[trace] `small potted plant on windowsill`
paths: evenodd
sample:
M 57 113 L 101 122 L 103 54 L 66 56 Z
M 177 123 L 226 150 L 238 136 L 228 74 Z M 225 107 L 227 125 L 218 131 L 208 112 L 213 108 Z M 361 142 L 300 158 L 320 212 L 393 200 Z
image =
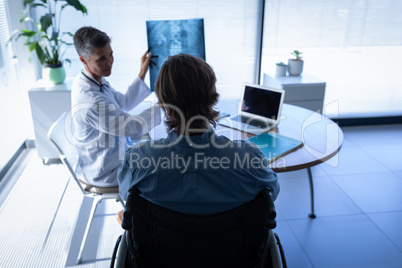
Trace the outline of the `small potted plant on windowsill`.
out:
M 299 76 L 303 71 L 303 66 L 304 62 L 301 57 L 302 52 L 298 51 L 299 50 L 294 50 L 291 54 L 295 56 L 297 58 L 293 59 L 289 59 L 288 62 L 288 69 L 289 75 L 294 76 Z
M 62 11 L 69 6 L 74 8 L 83 14 L 87 14 L 87 10 L 85 6 L 81 4 L 79 0 L 24 0 L 24 8 L 23 15 L 20 21 L 29 23 L 32 22 L 32 30 L 27 29 L 23 30 L 19 29 L 13 32 L 9 40 L 18 39 L 23 36 L 26 38 L 25 44 L 29 49 L 30 52 L 35 51 L 38 59 L 44 68 L 42 74 L 44 79 L 50 80 L 55 84 L 63 83 L 65 79 L 66 75 L 63 62 L 70 62 L 70 59 L 62 59 L 67 48 L 73 44 L 62 40 L 65 35 L 72 37 L 74 35 L 69 32 L 61 32 L 60 25 Z M 31 10 L 35 8 L 43 9 L 47 12 L 40 17 L 39 21 L 36 20 L 29 15 Z
M 276 76 L 286 76 L 287 69 L 288 65 L 287 65 L 283 62 L 278 62 L 280 63 L 276 63 Z

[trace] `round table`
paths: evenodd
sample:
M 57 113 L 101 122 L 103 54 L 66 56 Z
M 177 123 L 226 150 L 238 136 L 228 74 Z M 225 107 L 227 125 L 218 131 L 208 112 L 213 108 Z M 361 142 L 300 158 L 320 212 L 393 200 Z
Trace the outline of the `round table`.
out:
M 299 140 L 304 143 L 302 147 L 276 160 L 269 165 L 276 172 L 282 172 L 291 171 L 308 168 L 326 161 L 337 154 L 342 145 L 343 139 L 343 132 L 335 122 L 320 114 L 304 108 L 288 104 L 283 104 L 281 119 L 279 124 L 273 131 L 285 136 Z M 223 135 L 233 140 L 240 139 L 246 139 L 255 135 L 218 125 L 216 129 L 217 134 Z M 221 109 L 226 112 L 228 111 L 228 103 L 223 103 L 226 105 L 221 105 Z M 234 114 L 233 110 L 230 114 Z

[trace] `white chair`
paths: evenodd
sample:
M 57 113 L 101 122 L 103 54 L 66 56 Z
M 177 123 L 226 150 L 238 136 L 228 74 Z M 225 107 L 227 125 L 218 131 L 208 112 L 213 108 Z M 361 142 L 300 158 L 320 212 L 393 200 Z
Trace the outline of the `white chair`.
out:
M 71 113 L 66 112 L 60 116 L 58 120 L 53 124 L 49 130 L 48 135 L 49 138 L 57 148 L 61 161 L 67 168 L 73 178 L 84 195 L 87 197 L 93 198 L 93 204 L 80 248 L 77 260 L 77 264 L 82 263 L 82 256 L 86 241 L 98 204 L 102 202 L 103 199 L 114 199 L 122 204 L 124 209 L 124 204 L 119 195 L 118 187 L 96 187 L 85 183 L 79 179 L 75 171 L 78 164 L 78 154 L 76 149 L 77 143 L 74 139 L 73 133 Z

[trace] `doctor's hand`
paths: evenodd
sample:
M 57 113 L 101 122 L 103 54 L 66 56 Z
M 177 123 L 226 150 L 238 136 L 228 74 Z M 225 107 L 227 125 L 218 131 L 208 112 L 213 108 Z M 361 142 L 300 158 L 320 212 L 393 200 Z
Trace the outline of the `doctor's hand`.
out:
M 141 68 L 138 76 L 139 76 L 140 79 L 144 80 L 149 66 L 152 55 L 151 51 L 149 54 L 147 50 L 141 58 Z

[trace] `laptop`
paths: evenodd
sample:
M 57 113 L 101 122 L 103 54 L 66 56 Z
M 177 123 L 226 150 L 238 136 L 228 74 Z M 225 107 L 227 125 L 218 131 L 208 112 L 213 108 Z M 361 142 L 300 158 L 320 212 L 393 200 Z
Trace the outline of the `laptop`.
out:
M 270 130 L 278 125 L 281 114 L 285 92 L 283 89 L 279 89 L 256 85 L 249 84 L 245 84 L 243 96 L 239 108 L 239 113 L 231 117 L 221 118 L 217 123 L 221 125 L 257 135 Z

